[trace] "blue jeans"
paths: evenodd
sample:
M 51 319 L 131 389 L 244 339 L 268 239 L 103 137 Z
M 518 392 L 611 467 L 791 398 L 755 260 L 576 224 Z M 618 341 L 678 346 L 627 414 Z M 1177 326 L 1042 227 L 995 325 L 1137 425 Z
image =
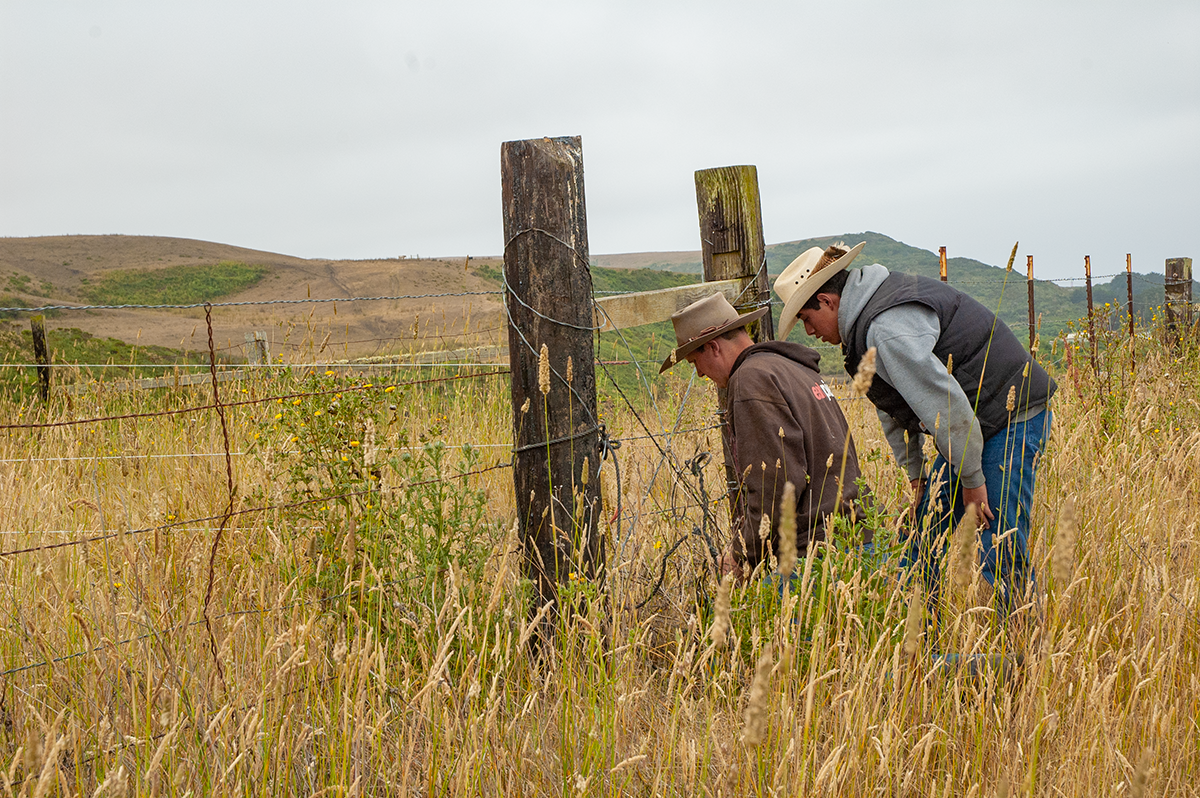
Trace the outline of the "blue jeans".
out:
M 994 588 L 998 609 L 1002 617 L 1007 616 L 1036 581 L 1029 553 L 1029 522 L 1032 506 L 1037 460 L 1050 433 L 1052 414 L 1047 410 L 1027 420 L 1013 423 L 984 442 L 982 464 L 989 504 L 995 517 L 987 529 L 980 531 L 982 574 Z M 931 603 L 936 602 L 940 583 L 940 564 L 951 532 L 961 520 L 965 512 L 958 475 L 942 455 L 938 455 L 927 478 L 926 490 L 916 510 L 917 528 L 911 535 L 904 563 L 906 568 L 916 564 Z M 932 489 L 935 482 L 941 482 L 936 493 Z

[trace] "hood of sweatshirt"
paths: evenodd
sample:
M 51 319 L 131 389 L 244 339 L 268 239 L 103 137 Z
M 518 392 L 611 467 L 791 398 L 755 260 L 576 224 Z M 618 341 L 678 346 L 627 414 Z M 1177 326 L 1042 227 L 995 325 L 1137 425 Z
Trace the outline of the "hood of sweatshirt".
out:
M 768 352 L 783 356 L 819 373 L 820 355 L 816 350 L 798 343 L 783 341 L 768 341 L 752 345 L 742 352 L 735 361 L 730 373 L 734 373 L 746 358 L 757 353 Z
M 844 342 L 850 329 L 860 313 L 882 283 L 889 275 L 889 271 L 880 264 L 871 264 L 856 270 L 850 270 L 840 298 L 838 317 L 838 329 Z

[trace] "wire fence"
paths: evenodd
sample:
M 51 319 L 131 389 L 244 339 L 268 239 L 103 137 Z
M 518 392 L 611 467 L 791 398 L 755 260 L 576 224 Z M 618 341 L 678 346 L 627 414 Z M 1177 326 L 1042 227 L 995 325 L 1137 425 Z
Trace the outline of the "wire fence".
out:
M 204 380 L 185 391 L 170 391 L 121 401 L 119 392 L 77 403 L 56 392 L 53 402 L 13 404 L 14 417 L 0 419 L 0 433 L 7 444 L 7 455 L 0 458 L 0 479 L 64 480 L 71 484 L 63 503 L 92 507 L 91 520 L 74 529 L 52 523 L 55 513 L 26 513 L 20 529 L 0 521 L 0 567 L 30 558 L 39 564 L 74 550 L 99 550 L 97 555 L 107 563 L 110 543 L 122 548 L 153 536 L 156 550 L 184 531 L 194 547 L 197 535 L 206 540 L 207 585 L 199 619 L 122 637 L 115 628 L 102 643 L 75 650 L 49 651 L 44 640 L 33 648 L 51 654 L 10 663 L 0 674 L 9 678 L 170 633 L 205 628 L 218 672 L 222 670 L 213 623 L 238 616 L 264 616 L 300 606 L 323 606 L 351 593 L 249 610 L 214 611 L 214 585 L 222 548 L 229 535 L 254 527 L 254 520 L 295 512 L 309 513 L 347 502 L 381 502 L 431 485 L 459 484 L 513 468 L 514 449 L 512 441 L 487 439 L 445 446 L 461 464 L 467 451 L 501 453 L 469 469 L 444 463 L 442 470 L 423 479 L 393 479 L 386 485 L 366 474 L 359 490 L 319 491 L 302 500 L 255 502 L 239 494 L 233 462 L 264 455 L 261 447 L 247 447 L 244 435 L 231 436 L 230 428 L 247 414 L 258 419 L 271 415 L 269 408 L 322 407 L 357 396 L 392 403 L 394 412 L 404 412 L 432 390 L 446 390 L 451 397 L 465 385 L 481 385 L 491 392 L 511 371 L 495 363 L 457 362 L 407 363 L 391 359 L 381 362 L 325 362 L 310 358 L 284 363 L 234 363 L 221 360 L 225 349 L 214 344 L 213 310 L 247 305 L 302 304 L 289 301 L 179 305 L 44 306 L 23 311 L 205 309 L 206 362 L 176 364 L 104 363 L 55 363 L 57 371 L 92 369 L 137 370 L 156 368 L 198 372 Z M 212 464 L 214 476 L 225 462 L 224 496 L 218 501 L 208 498 L 209 512 L 175 513 L 157 521 L 138 523 L 123 497 L 125 519 L 114 523 L 105 507 L 109 492 L 125 493 L 119 482 L 101 485 L 100 468 L 136 469 L 152 463 L 186 463 L 197 460 Z M 97 441 L 137 437 L 141 429 L 193 429 L 207 418 L 220 426 L 217 448 L 185 451 L 155 451 L 144 444 L 107 453 Z M 614 464 L 621 444 L 650 443 L 660 461 L 687 478 L 671 450 L 671 440 L 719 429 L 718 424 L 674 424 L 663 428 L 646 424 L 627 437 L 606 436 L 606 450 Z M 610 521 L 630 531 L 634 523 L 714 508 L 719 498 L 661 506 L 661 499 L 626 503 Z M 358 302 L 494 295 L 500 292 L 461 292 L 457 293 L 319 300 L 311 302 Z M 596 362 L 614 384 L 619 378 L 611 368 L 631 368 L 641 375 L 643 364 L 630 353 L 624 358 Z M 346 343 L 371 345 L 396 341 L 412 344 L 414 337 L 348 336 Z M 264 377 L 232 386 L 218 377 L 237 368 Z M 392 441 L 387 447 L 392 455 L 422 452 L 427 444 Z M 297 459 L 306 456 L 306 449 L 277 445 L 271 454 Z M 388 369 L 419 368 L 423 373 L 407 380 L 388 376 Z M 648 390 L 643 401 L 661 415 L 660 399 Z M 506 326 L 485 325 L 472 332 L 492 335 Z M 427 335 L 430 341 L 457 340 L 458 335 Z M 2 369 L 22 369 L 36 364 L 4 363 Z M 328 387 L 299 385 L 305 380 L 328 382 Z M 207 401 L 194 402 L 195 391 L 207 392 Z M 313 352 L 315 345 L 293 345 L 291 349 Z M 64 444 L 67 452 L 53 452 L 55 444 Z M 82 446 L 98 450 L 90 454 L 77 451 Z M 624 391 L 621 400 L 635 405 Z M 97 615 L 91 623 L 106 623 Z
M 207 324 L 207 362 L 172 364 L 104 363 L 52 363 L 57 369 L 207 369 L 209 381 L 200 388 L 211 392 L 211 401 L 179 407 L 51 419 L 0 422 L 0 433 L 39 436 L 71 428 L 89 428 L 166 418 L 176 419 L 208 413 L 220 416 L 224 444 L 220 450 L 177 453 L 124 452 L 117 454 L 5 457 L 0 464 L 11 468 L 41 464 L 70 465 L 182 460 L 191 458 L 224 459 L 228 478 L 223 511 L 140 525 L 127 524 L 115 531 L 102 529 L 76 538 L 0 549 L 0 564 L 27 555 L 45 554 L 148 535 L 163 536 L 199 530 L 213 535 L 208 561 L 208 584 L 202 619 L 84 649 L 13 665 L 0 673 L 6 677 L 76 659 L 104 649 L 128 645 L 168 631 L 206 627 L 215 652 L 212 622 L 240 615 L 266 615 L 302 606 L 320 606 L 349 596 L 350 589 L 336 596 L 292 602 L 275 607 L 212 613 L 210 609 L 217 557 L 224 534 L 243 519 L 356 499 L 382 498 L 383 488 L 366 480 L 361 490 L 317 494 L 302 500 L 245 506 L 235 490 L 232 461 L 253 453 L 231 445 L 225 412 L 367 393 L 383 398 L 400 389 L 452 388 L 463 384 L 506 377 L 510 370 L 488 363 L 465 360 L 416 363 L 395 359 L 378 362 L 305 361 L 245 363 L 219 362 L 219 353 L 245 349 L 253 344 L 219 348 L 213 343 L 212 310 L 226 308 L 437 299 L 504 295 L 504 290 L 406 295 L 168 305 L 49 305 L 33 308 L 0 308 L 0 312 L 46 313 L 51 311 L 204 310 Z M 721 424 L 682 424 L 695 377 L 688 382 L 682 400 L 666 406 L 651 385 L 645 367 L 658 366 L 659 360 L 638 358 L 626 337 L 618 330 L 615 339 L 629 352 L 626 359 L 597 359 L 595 364 L 634 421 L 638 434 L 610 438 L 605 444 L 616 464 L 616 450 L 624 443 L 648 442 L 653 454 L 647 466 L 652 484 L 664 469 L 682 495 L 663 506 L 658 498 L 647 507 L 621 507 L 619 465 L 617 473 L 617 532 L 623 556 L 628 539 L 620 536 L 620 522 L 632 523 L 663 515 L 678 521 L 698 510 L 706 519 L 726 498 L 723 491 L 709 497 L 693 469 L 672 450 L 672 439 L 721 429 Z M 395 368 L 456 369 L 458 373 L 424 376 L 416 379 L 371 381 L 311 390 L 272 392 L 272 382 L 255 383 L 255 390 L 263 393 L 247 398 L 225 398 L 217 372 L 243 368 L 255 372 L 334 376 Z M 512 456 L 486 465 L 438 474 L 425 480 L 398 481 L 388 488 L 397 492 L 473 478 L 513 467 Z M 347 338 L 337 346 L 412 343 L 416 337 L 378 336 Z M 76 534 L 68 530 L 0 529 L 4 538 Z M 456 444 L 455 449 L 513 449 L 511 441 Z M 644 398 L 634 402 L 625 378 L 612 371 L 623 366 L 633 370 L 632 383 Z M 513 324 L 509 314 L 504 323 L 476 329 L 479 334 L 497 334 Z M 1142 299 L 1134 303 L 1135 310 L 1150 312 L 1162 306 Z M 284 341 L 281 345 L 302 352 L 313 352 L 313 345 Z M 1035 282 L 1072 285 L 1087 278 L 1057 278 Z M 668 546 L 666 559 L 689 537 L 686 531 Z M 951 285 L 995 285 L 994 281 L 950 280 Z M 1 369 L 37 368 L 34 363 L 3 363 Z M 279 447 L 275 453 L 300 457 L 302 450 Z M 435 334 L 429 340 L 460 340 L 462 336 Z M 1136 281 L 1158 287 L 1163 284 L 1135 274 Z M 396 451 L 419 451 L 422 446 L 396 445 Z M 533 346 L 518 329 L 518 340 L 533 353 Z M 1093 275 L 1093 282 L 1125 275 Z M 703 517 L 696 528 L 705 529 Z M 611 295 L 637 292 L 602 292 Z

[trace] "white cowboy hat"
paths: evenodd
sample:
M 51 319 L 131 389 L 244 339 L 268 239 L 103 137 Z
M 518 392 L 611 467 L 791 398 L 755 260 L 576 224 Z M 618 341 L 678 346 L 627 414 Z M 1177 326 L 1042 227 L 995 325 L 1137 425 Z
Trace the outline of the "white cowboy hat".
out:
M 677 338 L 677 346 L 663 363 L 660 369 L 660 374 L 687 357 L 692 352 L 711 340 L 733 329 L 744 326 L 762 317 L 770 308 L 765 307 L 740 315 L 723 294 L 715 293 L 710 296 L 697 301 L 674 313 L 671 318 Z
M 784 303 L 776 340 L 785 341 L 797 321 L 797 315 L 807 301 L 836 273 L 848 267 L 865 246 L 865 242 L 861 242 L 848 250 L 843 244 L 835 244 L 827 248 L 812 247 L 793 260 L 774 281 L 773 287 Z

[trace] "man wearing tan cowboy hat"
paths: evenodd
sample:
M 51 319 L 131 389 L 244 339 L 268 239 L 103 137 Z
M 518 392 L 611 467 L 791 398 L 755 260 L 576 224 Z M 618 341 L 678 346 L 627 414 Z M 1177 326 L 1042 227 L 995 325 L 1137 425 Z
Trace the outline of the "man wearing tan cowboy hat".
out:
M 762 317 L 769 307 L 739 315 L 724 295 L 717 293 L 692 304 L 672 315 L 678 346 L 662 365 L 661 373 L 682 360 L 692 363 L 698 375 L 727 390 L 727 426 L 733 463 L 741 483 L 739 494 L 740 518 L 734 520 L 733 547 L 722 559 L 722 572 L 737 571 L 744 564 L 752 568 L 763 559 L 767 542 L 759 537 L 763 512 L 770 517 L 770 546 L 778 547 L 779 513 L 785 483 L 792 482 L 796 489 L 797 554 L 804 557 L 811 542 L 824 539 L 827 516 L 838 513 L 852 518 L 859 498 L 859 468 L 855 448 L 845 419 L 833 395 L 819 374 L 819 353 L 801 344 L 773 341 L 755 344 L 744 327 Z M 846 464 L 844 478 L 839 486 L 844 452 Z M 865 542 L 871 541 L 870 531 L 864 532 Z
M 780 274 L 773 286 L 785 303 L 780 320 L 780 338 L 784 340 L 799 318 L 808 334 L 842 347 L 847 374 L 854 374 L 867 350 L 876 348 L 875 377 L 868 392 L 899 465 L 906 470 L 917 502 L 916 513 L 921 532 L 910 535 L 907 565 L 918 564 L 929 595 L 937 596 L 938 564 L 948 534 L 960 521 L 968 505 L 975 504 L 984 527 L 981 533 L 983 574 L 996 590 L 997 606 L 1003 616 L 1022 603 L 1035 578 L 1027 544 L 1036 461 L 1049 433 L 1051 416 L 1047 406 L 1056 384 L 1026 352 L 1006 324 L 970 296 L 935 279 L 890 272 L 879 263 L 847 271 L 864 244 L 850 248 L 842 244 L 805 251 Z M 928 473 L 934 487 L 926 491 L 927 476 L 921 444 L 926 433 L 933 436 L 938 456 Z

